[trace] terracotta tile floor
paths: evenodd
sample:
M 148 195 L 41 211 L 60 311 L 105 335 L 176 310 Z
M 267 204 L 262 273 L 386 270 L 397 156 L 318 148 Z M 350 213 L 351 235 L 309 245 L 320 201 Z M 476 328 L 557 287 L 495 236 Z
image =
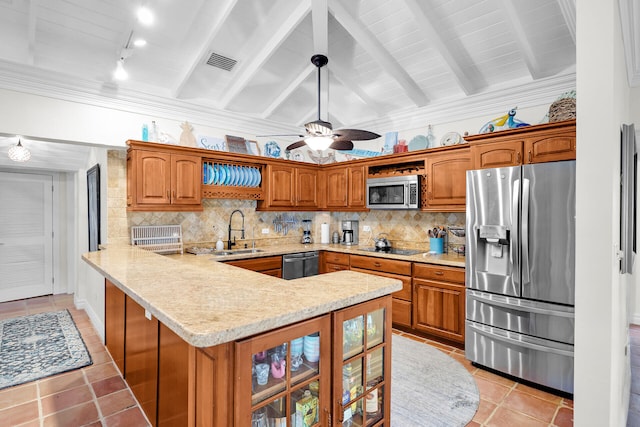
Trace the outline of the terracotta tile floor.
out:
M 9 388 L 0 390 L 0 426 L 43 427 L 73 427 L 77 426 L 132 427 L 149 425 L 131 392 L 122 378 L 92 325 L 84 310 L 75 309 L 72 295 L 56 295 L 4 303 L 0 303 L 0 320 L 28 314 L 65 309 L 69 309 L 91 355 L 94 364 L 84 368 Z
M 123 380 L 84 311 L 75 309 L 72 295 L 57 295 L 4 303 L 0 303 L 0 319 L 67 308 L 72 315 L 92 356 L 93 362 L 91 366 L 0 391 L 0 426 L 42 427 L 55 426 L 73 427 L 78 426 L 135 427 L 148 425 L 135 399 Z M 470 371 L 477 383 L 480 393 L 480 406 L 469 426 L 573 426 L 573 401 L 535 389 L 472 366 L 465 358 L 462 350 L 401 332 L 394 332 L 434 346 L 457 360 Z M 635 386 L 638 394 L 632 397 L 631 406 L 639 409 L 636 416 L 640 417 L 640 373 Z M 640 326 L 635 330 L 636 338 L 635 344 L 640 352 Z M 640 367 L 640 355 L 635 360 Z
M 473 366 L 464 356 L 464 350 L 395 330 L 393 331 L 399 334 L 433 346 L 459 361 L 473 376 L 480 392 L 480 405 L 473 419 L 467 426 L 478 426 L 521 427 L 555 426 L 559 427 L 573 426 L 573 401 L 568 399 L 533 388 Z M 638 345 L 640 345 L 640 329 L 638 329 Z M 640 409 L 640 394 L 638 405 Z M 640 381 L 638 387 L 640 391 Z

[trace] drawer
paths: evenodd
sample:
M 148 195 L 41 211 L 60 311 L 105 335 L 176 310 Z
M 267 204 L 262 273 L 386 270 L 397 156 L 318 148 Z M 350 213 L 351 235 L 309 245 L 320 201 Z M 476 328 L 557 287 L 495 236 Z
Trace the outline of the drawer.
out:
M 337 264 L 331 263 L 326 263 L 325 266 L 325 272 L 327 273 L 339 271 L 348 270 L 350 269 L 348 265 Z
M 326 251 L 324 254 L 324 261 L 327 263 L 336 264 L 349 265 L 350 260 L 350 256 L 349 254 L 334 252 Z
M 378 276 L 401 280 L 403 285 L 402 290 L 392 293 L 392 297 L 402 299 L 407 301 L 411 301 L 413 293 L 412 290 L 412 280 L 410 276 L 405 276 L 396 274 L 381 272 L 375 272 L 370 270 L 351 267 L 351 271 L 355 271 L 369 274 L 373 274 Z
M 395 324 L 404 326 L 411 327 L 412 306 L 411 302 L 406 301 L 395 298 L 392 298 L 392 323 Z
M 362 256 L 356 255 L 351 255 L 350 260 L 351 267 L 371 270 L 410 276 L 411 274 L 411 262 L 387 259 L 383 258 Z
M 464 284 L 465 282 L 465 270 L 462 268 L 439 266 L 428 264 L 415 263 L 414 268 L 413 277 L 422 279 L 442 281 Z
M 259 272 L 270 270 L 281 269 L 282 267 L 282 256 L 270 256 L 268 257 L 264 257 L 229 261 L 225 263 L 246 269 Z

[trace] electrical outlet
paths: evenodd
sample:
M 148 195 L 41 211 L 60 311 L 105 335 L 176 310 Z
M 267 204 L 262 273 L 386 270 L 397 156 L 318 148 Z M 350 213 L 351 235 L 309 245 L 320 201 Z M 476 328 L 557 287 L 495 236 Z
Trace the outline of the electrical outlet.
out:
M 262 234 L 269 234 L 269 228 L 263 228 L 261 231 Z
M 368 232 L 372 231 L 371 230 L 371 227 L 368 225 L 363 225 L 363 231 Z

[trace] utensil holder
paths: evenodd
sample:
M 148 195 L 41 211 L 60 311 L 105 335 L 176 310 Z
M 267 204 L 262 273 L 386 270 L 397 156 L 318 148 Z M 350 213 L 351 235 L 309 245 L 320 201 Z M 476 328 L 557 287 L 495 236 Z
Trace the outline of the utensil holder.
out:
M 444 238 L 430 238 L 430 252 L 437 254 L 443 254 L 444 250 Z

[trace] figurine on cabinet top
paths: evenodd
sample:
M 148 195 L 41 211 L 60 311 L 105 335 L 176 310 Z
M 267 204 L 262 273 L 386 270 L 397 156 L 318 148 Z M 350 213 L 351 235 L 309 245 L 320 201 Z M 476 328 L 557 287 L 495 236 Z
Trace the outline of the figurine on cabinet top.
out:
M 522 121 L 514 118 L 516 114 L 517 107 L 515 107 L 506 114 L 500 117 L 494 119 L 490 121 L 483 125 L 479 132 L 480 134 L 484 133 L 488 133 L 496 131 L 529 126 L 529 124 Z

